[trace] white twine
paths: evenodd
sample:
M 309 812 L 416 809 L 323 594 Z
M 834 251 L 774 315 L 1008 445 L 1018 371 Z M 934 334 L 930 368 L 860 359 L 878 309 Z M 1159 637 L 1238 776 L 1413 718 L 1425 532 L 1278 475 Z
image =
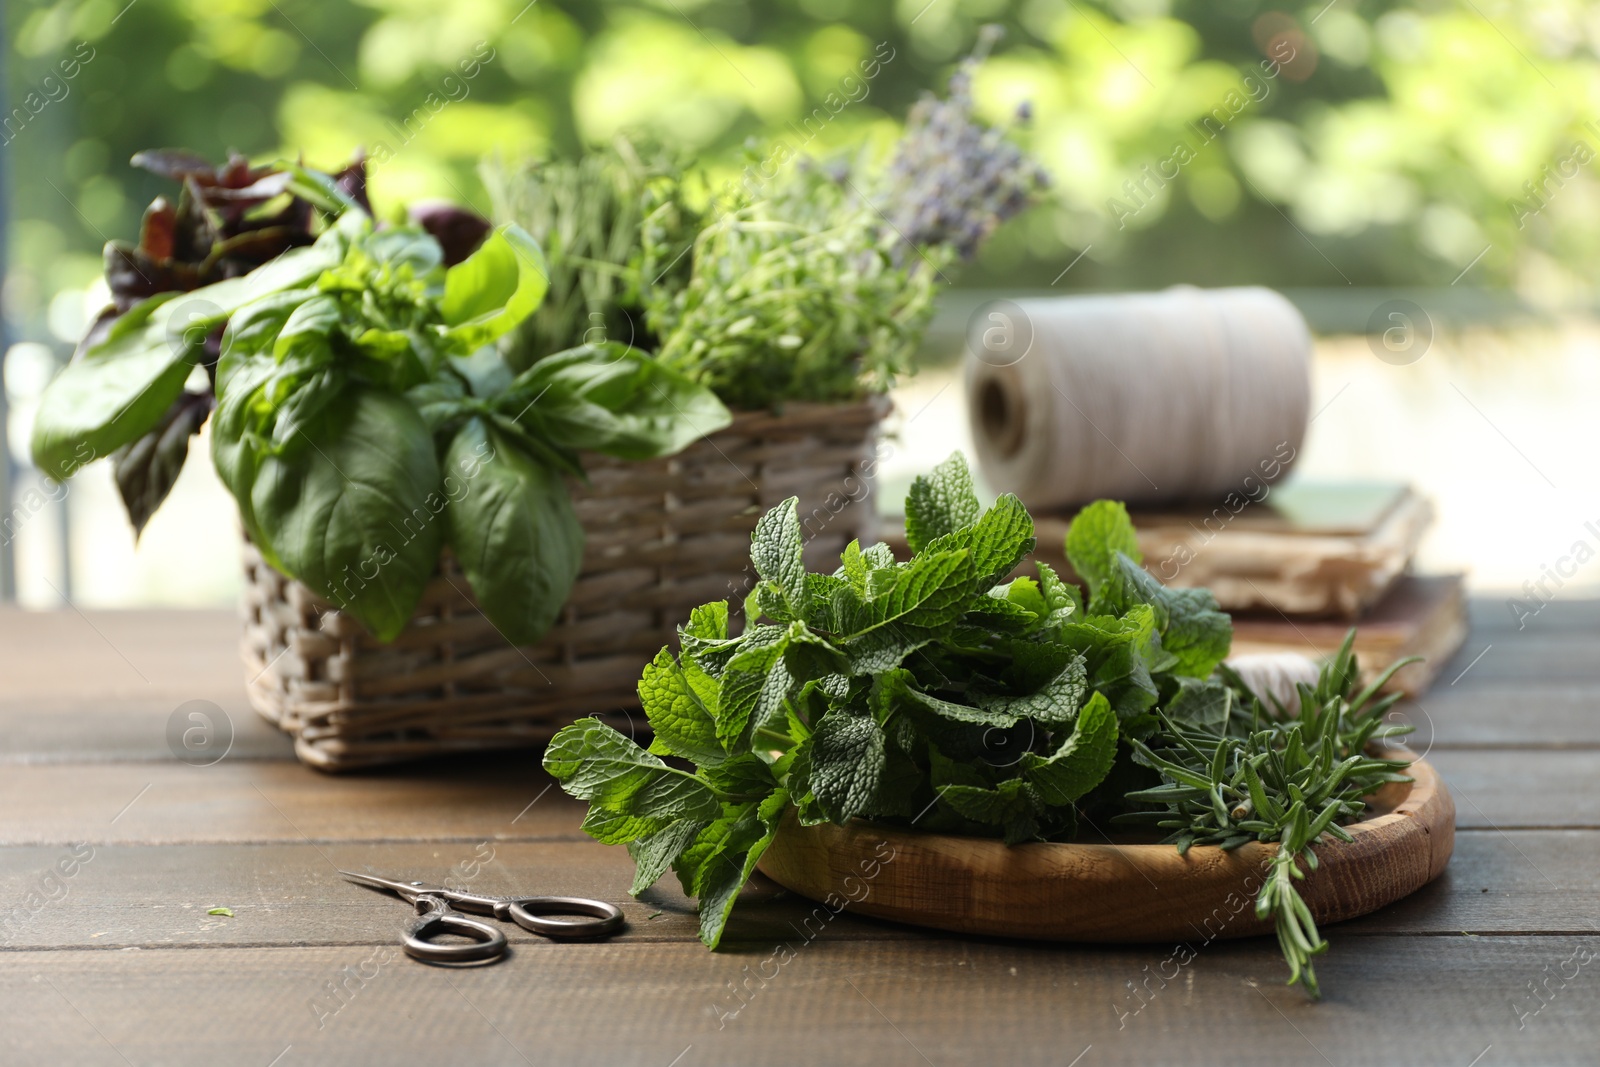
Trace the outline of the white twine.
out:
M 1298 717 L 1301 707 L 1296 683 L 1303 683 L 1314 688 L 1318 680 L 1320 669 L 1318 663 L 1297 652 L 1245 654 L 1229 658 L 1226 662 L 1271 711 L 1272 706 L 1268 696 L 1273 697 L 1287 710 L 1291 717 Z
M 1182 285 L 1162 292 L 1017 300 L 1004 315 L 1020 313 L 1021 321 L 1008 323 L 1019 338 L 1032 341 L 1018 360 L 969 349 L 967 377 L 970 421 L 984 479 L 994 490 L 1015 492 L 1030 508 L 1061 508 L 1103 497 L 1141 503 L 1220 499 L 1231 491 L 1245 496 L 1282 475 L 1303 442 L 1309 416 L 1311 339 L 1302 315 L 1281 295 L 1263 288 L 1201 289 Z

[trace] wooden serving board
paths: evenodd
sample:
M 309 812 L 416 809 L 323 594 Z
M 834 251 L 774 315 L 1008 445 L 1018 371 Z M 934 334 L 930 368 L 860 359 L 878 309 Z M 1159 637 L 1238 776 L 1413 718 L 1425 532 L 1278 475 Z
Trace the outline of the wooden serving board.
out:
M 919 833 L 859 822 L 802 827 L 790 813 L 758 866 L 772 880 L 837 914 L 839 910 L 962 933 L 1057 941 L 1102 942 L 1203 942 L 1271 933 L 1272 925 L 1255 918 L 1253 904 L 1277 844 L 1250 843 L 1232 851 L 1197 845 L 1181 857 L 1172 844 L 1031 844 L 1011 846 L 992 840 Z M 1388 785 L 1371 799 L 1372 816 L 1345 828 L 1354 840 L 1315 845 L 1319 865 L 1300 886 L 1318 923 L 1331 923 L 1372 912 L 1419 889 L 1441 873 L 1454 850 L 1455 810 L 1450 794 L 1427 761 L 1413 764 L 1413 782 Z

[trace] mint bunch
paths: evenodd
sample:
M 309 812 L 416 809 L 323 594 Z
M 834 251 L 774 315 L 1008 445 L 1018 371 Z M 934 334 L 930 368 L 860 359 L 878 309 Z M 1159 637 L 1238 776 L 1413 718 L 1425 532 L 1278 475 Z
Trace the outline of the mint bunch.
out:
M 645 671 L 638 690 L 655 737 L 648 750 L 594 719 L 581 720 L 552 739 L 543 765 L 570 793 L 591 803 L 583 829 L 605 843 L 626 843 L 636 862 L 635 895 L 671 869 L 699 903 L 702 941 L 716 948 L 737 895 L 786 817 L 805 825 L 862 818 L 900 828 L 998 838 L 1008 843 L 1072 840 L 1081 815 L 1162 831 L 1181 852 L 1196 844 L 1234 848 L 1253 840 L 1280 845 L 1256 902 L 1256 915 L 1273 921 L 1293 982 L 1317 994 L 1312 958 L 1327 948 L 1296 885 L 1318 866 L 1311 845 L 1363 815 L 1366 797 L 1387 782 L 1404 780 L 1405 760 L 1383 758 L 1374 747 L 1411 730 L 1382 723 L 1399 695 L 1376 696 L 1403 660 L 1359 692 L 1350 637 L 1313 686 L 1300 686 L 1298 713 L 1258 696 L 1223 661 L 1231 644 L 1231 623 L 1208 591 L 1167 589 L 1142 568 L 1134 528 L 1122 504 L 1101 500 L 1081 510 L 1068 529 L 1065 551 L 1088 596 L 1039 562 L 1032 576 L 1011 576 L 1034 546 L 1033 520 L 1013 495 L 982 511 L 959 453 L 913 485 L 905 510 L 911 560 L 898 563 L 886 545 L 849 544 L 834 574 L 806 573 L 794 499 L 765 514 L 753 536 L 752 561 L 760 580 L 745 603 L 746 626 L 734 637 L 725 601 L 701 606 L 681 630 L 678 657 L 665 648 Z
M 863 818 L 916 829 L 1002 838 L 1009 843 L 1071 839 L 1080 802 L 1105 780 L 1117 759 L 1119 738 L 1148 738 L 1160 724 L 1152 709 L 1165 700 L 1203 716 L 1224 686 L 1205 681 L 1230 647 L 1231 625 L 1206 592 L 1166 590 L 1139 567 L 1134 531 L 1121 504 L 1100 501 L 1077 516 L 1068 539 L 1069 559 L 1090 587 L 1087 611 L 1078 591 L 1041 562 L 1032 577 L 1009 577 L 1035 545 L 1032 518 L 1011 494 L 982 512 L 964 459 L 958 454 L 913 485 L 906 511 L 911 560 L 897 563 L 887 546 L 850 544 L 834 574 L 807 574 L 794 499 L 765 514 L 753 536 L 752 561 L 760 580 L 745 602 L 746 627 L 732 636 L 727 603 L 702 605 L 681 630 L 681 654 L 663 649 L 640 680 L 639 693 L 655 736 L 648 751 L 592 718 L 564 729 L 551 741 L 543 765 L 572 794 L 591 803 L 583 829 L 604 843 L 627 843 L 637 865 L 636 894 L 671 868 L 700 903 L 702 940 L 716 947 L 736 896 L 790 808 L 803 825 Z

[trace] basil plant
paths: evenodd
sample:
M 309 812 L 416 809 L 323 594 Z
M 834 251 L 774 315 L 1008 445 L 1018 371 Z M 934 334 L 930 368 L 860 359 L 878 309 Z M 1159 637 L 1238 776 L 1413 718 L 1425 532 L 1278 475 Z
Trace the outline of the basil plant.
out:
M 444 545 L 452 548 L 483 611 L 510 642 L 531 643 L 552 625 L 580 570 L 584 541 L 565 478 L 582 477 L 579 452 L 592 451 L 632 460 L 669 455 L 728 423 L 730 415 L 712 393 L 637 350 L 617 344 L 587 345 L 546 356 L 514 375 L 495 344 L 539 307 L 548 286 L 545 259 L 535 240 L 514 225 L 494 229 L 468 258 L 446 269 L 439 243 L 422 228 L 381 227 L 346 197 L 337 220 L 316 239 L 246 274 L 185 293 L 160 293 L 133 306 L 59 374 L 43 395 L 31 443 L 36 464 L 52 479 L 63 480 L 84 464 L 147 438 L 184 394 L 185 383 L 203 362 L 206 338 L 222 328 L 211 444 L 216 469 L 237 503 L 244 529 L 271 565 L 359 619 L 379 640 L 393 640 L 411 618 Z

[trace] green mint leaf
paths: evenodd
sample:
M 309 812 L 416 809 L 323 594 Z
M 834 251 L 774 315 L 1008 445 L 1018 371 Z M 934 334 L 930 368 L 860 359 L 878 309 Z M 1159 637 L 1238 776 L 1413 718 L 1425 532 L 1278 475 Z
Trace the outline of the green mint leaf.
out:
M 1090 599 L 1089 610 L 1092 614 L 1109 615 L 1122 615 L 1137 604 L 1148 604 L 1154 611 L 1157 630 L 1164 629 L 1168 621 L 1168 606 L 1164 595 L 1165 587 L 1135 560 L 1124 553 L 1118 552 L 1113 555 L 1111 572 Z
M 798 498 L 792 497 L 762 515 L 752 536 L 751 561 L 758 575 L 771 584 L 787 603 L 791 618 L 803 618 L 806 612 L 806 571 L 803 556 L 803 538 L 798 516 Z
M 609 845 L 626 844 L 652 836 L 672 821 L 664 817 L 626 812 L 619 812 L 592 805 L 581 822 L 580 829 L 600 843 Z
M 636 873 L 629 891 L 634 897 L 657 882 L 669 867 L 709 823 L 705 821 L 681 820 L 645 836 L 628 842 L 628 850 L 636 865 Z
M 919 476 L 914 480 L 905 504 L 905 519 L 907 542 L 913 552 L 919 552 L 936 539 L 949 535 L 979 521 L 980 505 L 964 455 L 957 451 L 927 475 Z
M 1022 713 L 1013 713 L 1004 707 L 972 706 L 951 702 L 919 691 L 913 686 L 910 671 L 897 670 L 882 679 L 883 686 L 902 702 L 951 722 L 1007 728 L 1016 724 Z
M 867 809 L 876 793 L 885 765 L 885 738 L 881 728 L 871 717 L 857 717 L 841 710 L 828 711 L 817 725 L 810 747 L 809 786 L 831 821 L 841 825 Z
M 1037 816 L 1038 803 L 1022 779 L 1008 779 L 992 789 L 961 785 L 946 786 L 939 792 L 941 802 L 963 817 L 985 825 L 1003 828 L 1006 844 L 1014 844 L 1037 838 L 1039 826 Z
M 790 795 L 787 789 L 779 788 L 771 795 L 761 802 L 758 807 L 758 817 L 766 828 L 770 831 L 775 831 L 781 822 L 782 818 L 790 803 Z
M 929 542 L 924 551 L 929 554 L 964 548 L 971 553 L 971 591 L 985 592 L 1010 573 L 1035 547 L 1034 525 L 1030 515 L 1017 497 L 1009 493 L 1003 495 L 973 524 Z
M 796 611 L 783 588 L 776 582 L 764 580 L 758 582 L 746 598 L 744 608 L 747 620 L 768 619 L 775 623 L 786 624 L 802 619 L 802 614 Z
M 1209 589 L 1168 589 L 1131 558 L 1121 553 L 1116 556 L 1114 573 L 1102 586 L 1093 603 L 1094 610 L 1123 615 L 1138 604 L 1148 604 L 1153 611 L 1163 650 L 1174 658 L 1170 669 L 1179 674 L 1207 678 L 1230 650 L 1232 631 L 1230 617 L 1221 611 Z
M 1180 689 L 1164 710 L 1171 720 L 1204 728 L 1219 733 L 1228 720 L 1231 708 L 1232 690 L 1223 683 L 1184 677 L 1178 679 Z
M 1168 605 L 1168 623 L 1161 636 L 1163 650 L 1177 657 L 1173 672 L 1200 678 L 1209 678 L 1215 669 L 1229 654 L 1232 637 L 1231 617 L 1220 609 L 1212 593 L 1205 589 L 1167 589 L 1165 593 Z
M 1070 646 L 1054 640 L 1013 639 L 1005 647 L 1011 658 L 1009 668 L 1001 674 L 1009 693 L 1022 694 L 1032 693 L 1057 679 L 1074 661 L 1082 658 L 1081 653 Z
M 730 753 L 748 749 L 751 731 L 771 718 L 776 711 L 779 715 L 788 683 L 788 676 L 781 661 L 785 645 L 774 643 L 742 652 L 728 665 L 721 677 L 716 728 L 718 740 Z
M 700 886 L 698 906 L 700 915 L 699 936 L 703 943 L 713 950 L 718 947 L 740 890 L 747 884 L 760 858 L 772 841 L 776 831 L 766 830 L 741 849 L 730 848 L 717 855 L 707 866 L 708 874 Z M 761 827 L 758 813 L 752 819 L 756 827 Z
M 785 666 L 791 676 L 808 679 L 826 675 L 841 673 L 849 669 L 850 663 L 849 657 L 825 638 L 811 631 L 803 622 L 795 621 L 789 627 L 783 653 Z
M 1071 653 L 1071 657 L 1055 677 L 1033 691 L 1019 696 L 989 695 L 980 696 L 977 701 L 986 711 L 997 712 L 1016 717 L 1025 717 L 1047 725 L 1063 725 L 1072 722 L 1077 716 L 1088 690 L 1086 663 L 1082 656 Z
M 870 599 L 854 610 L 852 618 L 840 620 L 841 630 L 855 639 L 874 631 L 892 628 L 906 631 L 904 638 L 914 637 L 909 631 L 934 629 L 953 623 L 967 607 L 972 572 L 969 550 L 962 549 L 922 553 L 901 569 L 874 572 Z M 851 643 L 847 640 L 843 647 L 849 653 Z
M 1012 634 L 1022 634 L 1033 630 L 1042 617 L 1005 596 L 990 595 L 981 595 L 971 603 L 969 610 L 963 617 L 963 623 L 988 630 Z
M 745 752 L 716 765 L 702 769 L 701 774 L 711 786 L 726 797 L 732 797 L 740 801 L 764 798 L 777 788 L 778 784 L 768 764 L 753 753 Z
M 1024 755 L 1022 763 L 1023 775 L 1044 802 L 1056 806 L 1070 805 L 1096 787 L 1110 771 L 1116 756 L 1118 733 L 1117 717 L 1103 693 L 1095 693 L 1079 714 L 1072 733 L 1056 752 L 1046 758 L 1031 752 Z
M 1116 573 L 1116 553 L 1121 552 L 1136 562 L 1142 562 L 1135 529 L 1122 502 L 1102 500 L 1090 504 L 1079 512 L 1070 525 L 1065 540 L 1065 552 L 1074 569 L 1087 584 L 1092 599 L 1102 585 Z
M 713 819 L 722 808 L 711 789 L 696 776 L 671 767 L 612 728 L 592 718 L 584 718 L 559 731 L 550 741 L 543 758 L 543 767 L 571 795 L 614 813 L 651 815 L 665 819 Z
M 907 754 L 891 743 L 887 750 L 885 767 L 876 790 L 863 815 L 877 817 L 915 818 L 927 805 L 925 791 L 921 788 L 927 777 L 926 772 Z
M 858 540 L 852 540 L 846 547 L 841 556 L 841 566 L 837 574 L 847 580 L 860 596 L 864 599 L 866 595 L 867 583 L 872 569 L 862 551 Z
M 1025 610 L 1040 619 L 1047 618 L 1053 608 L 1045 597 L 1038 581 L 1025 577 L 1019 577 L 1003 586 L 991 591 L 991 596 L 998 595 L 1002 596 L 1010 603 Z
M 718 738 L 715 715 L 704 703 L 704 689 L 699 691 L 668 649 L 664 647 L 643 671 L 637 687 L 641 703 L 655 736 L 651 746 L 653 752 L 676 755 L 702 765 L 726 759 L 727 753 Z M 710 682 L 711 693 L 716 691 L 715 682 Z
M 1036 560 L 1036 565 L 1039 575 L 1039 588 L 1050 609 L 1046 622 L 1047 628 L 1056 628 L 1073 618 L 1084 614 L 1084 608 L 1080 592 L 1076 586 L 1065 583 L 1049 565 Z
M 729 605 L 725 599 L 704 604 L 692 609 L 689 623 L 679 629 L 680 635 L 690 637 L 703 642 L 723 641 L 729 639 Z

